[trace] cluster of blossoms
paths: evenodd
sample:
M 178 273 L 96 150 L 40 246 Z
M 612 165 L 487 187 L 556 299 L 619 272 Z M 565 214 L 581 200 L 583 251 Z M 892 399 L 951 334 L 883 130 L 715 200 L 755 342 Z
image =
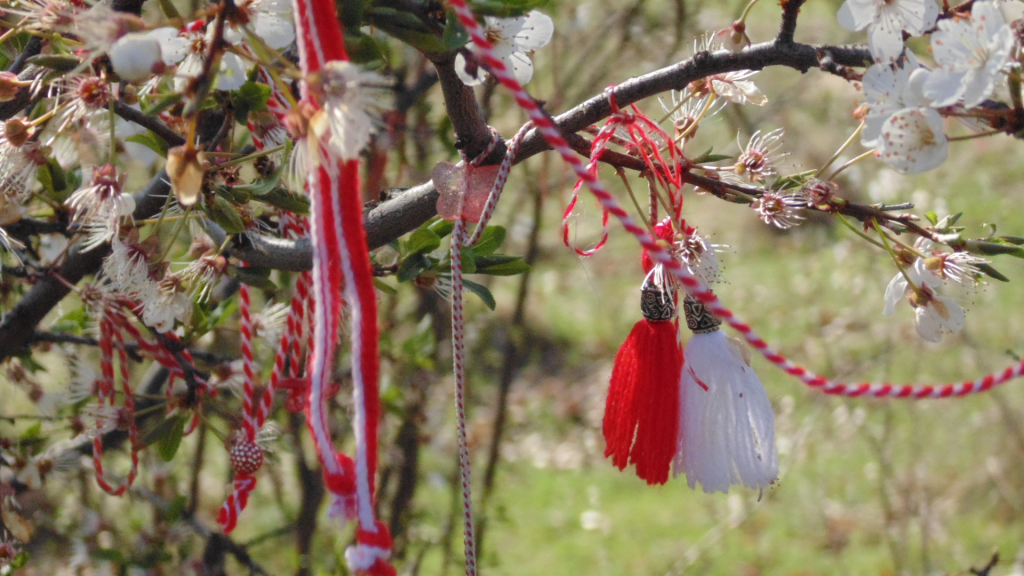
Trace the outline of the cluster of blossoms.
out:
M 865 123 L 862 139 L 864 145 L 875 149 L 882 160 L 902 174 L 916 174 L 936 168 L 947 159 L 949 142 L 943 126 L 943 116 L 988 118 L 976 111 L 1005 81 L 1011 68 L 1020 66 L 1015 59 L 1017 39 L 1004 12 L 1018 18 L 1024 5 L 1016 0 L 1001 3 L 991 0 L 973 2 L 970 14 L 955 14 L 936 22 L 938 10 L 933 0 L 903 0 L 881 4 L 848 0 L 840 12 L 840 23 L 853 29 L 869 28 L 869 46 L 877 62 L 864 73 L 863 86 L 866 102 L 861 112 Z M 916 35 L 936 27 L 931 36 L 931 50 L 936 66 L 929 68 L 921 65 L 913 53 L 903 47 L 902 31 Z

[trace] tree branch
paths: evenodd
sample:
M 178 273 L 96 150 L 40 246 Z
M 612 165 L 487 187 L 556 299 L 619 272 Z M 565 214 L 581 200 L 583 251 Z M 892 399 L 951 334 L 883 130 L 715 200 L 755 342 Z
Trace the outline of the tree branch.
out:
M 491 140 L 490 130 L 482 114 L 473 89 L 465 85 L 458 76 L 454 68 L 455 52 L 442 55 L 429 54 L 437 72 L 445 102 L 445 107 L 457 137 L 456 147 L 461 149 L 470 160 L 485 151 Z M 498 164 L 506 152 L 502 141 L 485 160 L 484 164 Z
M 126 121 L 132 122 L 150 130 L 165 141 L 170 146 L 176 146 L 185 145 L 186 139 L 175 132 L 162 122 L 155 116 L 149 116 L 119 100 L 114 102 L 113 107 L 115 113 Z
M 792 44 L 794 41 L 794 35 L 801 6 L 802 6 L 805 0 L 782 0 L 780 3 L 782 7 L 783 11 L 782 19 L 779 32 L 776 39 L 776 44 Z

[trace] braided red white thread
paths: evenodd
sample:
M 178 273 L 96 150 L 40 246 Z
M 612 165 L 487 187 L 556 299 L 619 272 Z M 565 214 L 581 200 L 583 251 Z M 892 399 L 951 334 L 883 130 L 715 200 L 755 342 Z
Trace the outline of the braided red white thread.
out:
M 138 473 L 140 443 L 134 412 L 134 399 L 130 386 L 130 373 L 123 339 L 112 318 L 120 314 L 110 302 L 102 306 L 99 326 L 100 330 L 101 374 L 98 387 L 98 402 L 101 407 L 105 405 L 116 412 L 115 395 L 115 379 L 113 363 L 115 344 L 117 349 L 124 404 L 121 413 L 115 417 L 117 422 L 127 421 L 129 435 L 131 467 L 125 479 L 115 487 L 108 481 L 102 460 L 104 450 L 102 442 L 102 435 L 98 434 L 93 438 L 93 461 L 97 483 L 106 493 L 116 496 L 122 496 L 133 483 Z M 102 422 L 98 422 L 97 427 L 102 429 Z
M 466 428 L 465 393 L 465 360 L 463 302 L 464 290 L 462 260 L 462 247 L 474 245 L 478 241 L 491 217 L 495 206 L 502 192 L 522 138 L 531 126 L 528 122 L 517 133 L 510 143 L 490 191 L 475 232 L 469 237 L 466 230 L 466 219 L 460 216 L 455 221 L 451 239 L 452 311 L 453 369 L 454 374 L 458 437 L 464 531 L 464 550 L 467 576 L 475 576 L 477 567 L 476 558 L 474 524 L 472 508 L 471 473 Z M 490 154 L 500 140 L 498 133 L 491 127 L 492 140 L 483 152 L 468 164 L 478 167 Z
M 324 142 L 314 142 L 320 147 L 319 166 L 311 172 L 308 183 L 311 194 L 314 310 L 314 334 L 309 363 L 310 389 L 307 420 L 325 473 L 325 482 L 346 516 L 356 515 L 358 519 L 357 544 L 351 553 L 353 558 L 365 557 L 367 546 L 388 549 L 387 554 L 375 559 L 368 569 L 361 565 L 349 566 L 355 572 L 384 576 L 396 573 L 385 558 L 390 556 L 391 540 L 386 527 L 375 520 L 373 506 L 373 493 L 377 459 L 377 427 L 380 409 L 378 387 L 378 341 L 376 299 L 373 277 L 362 221 L 358 159 L 340 159 L 330 150 L 324 149 Z M 334 450 L 326 420 L 325 399 L 337 337 L 342 292 L 351 312 L 352 340 L 351 365 L 354 407 L 355 462 Z M 300 67 L 305 78 L 309 79 L 321 72 L 333 61 L 348 61 L 333 0 L 294 0 Z M 303 99 L 315 107 L 324 104 L 311 95 L 308 82 L 302 82 Z
M 532 126 L 532 122 L 528 122 L 522 126 L 509 143 L 504 157 L 476 227 L 466 242 L 465 246 L 473 246 L 479 241 L 492 215 L 506 183 L 513 163 L 521 143 L 522 139 Z M 491 145 L 476 159 L 480 162 L 489 155 L 498 142 L 498 138 L 492 138 Z M 497 134 L 492 127 L 492 134 Z
M 709 290 L 705 287 L 648 234 L 646 230 L 636 225 L 630 216 L 620 208 L 614 198 L 595 176 L 590 174 L 562 136 L 553 121 L 528 94 L 496 55 L 485 33 L 464 0 L 449 0 L 460 22 L 467 29 L 482 55 L 483 64 L 512 94 L 516 102 L 530 117 L 544 138 L 574 170 L 580 179 L 592 192 L 606 210 L 618 219 L 627 232 L 633 235 L 648 253 L 674 275 L 690 294 L 705 303 L 706 308 L 741 333 L 746 341 L 769 361 L 815 390 L 834 395 L 903 398 L 940 398 L 965 395 L 986 391 L 1024 374 L 1024 360 L 1014 363 L 1002 371 L 989 374 L 975 380 L 937 385 L 896 385 L 888 383 L 860 383 L 852 384 L 836 382 L 820 376 L 777 353 L 746 324 L 741 321 Z

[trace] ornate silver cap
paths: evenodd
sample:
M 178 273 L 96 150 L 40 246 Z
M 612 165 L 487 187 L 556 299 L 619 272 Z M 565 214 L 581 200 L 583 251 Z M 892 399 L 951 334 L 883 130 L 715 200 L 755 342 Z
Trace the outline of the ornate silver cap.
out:
M 683 307 L 687 325 L 690 330 L 696 334 L 704 334 L 713 332 L 719 330 L 721 324 L 721 320 L 713 314 L 707 310 L 706 305 L 693 297 L 687 296 L 684 300 Z
M 641 289 L 641 311 L 645 319 L 652 322 L 669 321 L 674 319 L 677 313 L 673 295 L 662 286 L 657 285 L 648 280 L 643 285 Z

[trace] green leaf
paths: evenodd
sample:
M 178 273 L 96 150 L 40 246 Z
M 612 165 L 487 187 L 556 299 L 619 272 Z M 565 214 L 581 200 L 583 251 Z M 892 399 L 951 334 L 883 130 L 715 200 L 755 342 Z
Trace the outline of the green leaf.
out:
M 461 262 L 463 274 L 473 274 L 477 272 L 476 254 L 474 249 L 469 247 L 463 247 L 461 253 Z
M 167 509 L 164 514 L 166 520 L 173 523 L 183 518 L 187 506 L 188 498 L 182 494 L 178 494 L 170 502 Z
M 27 62 L 34 65 L 60 72 L 69 72 L 75 69 L 81 64 L 81 60 L 76 57 L 68 55 L 52 54 L 43 54 L 28 58 Z
M 25 566 L 28 562 L 31 556 L 29 552 L 24 550 L 20 552 L 10 561 L 9 565 L 13 571 L 21 568 Z
M 182 18 L 171 0 L 159 0 L 159 4 L 163 12 L 167 19 L 172 20 Z
M 350 31 L 358 31 L 362 25 L 365 8 L 366 4 L 365 0 L 337 0 L 336 5 L 338 17 L 346 32 L 346 41 L 350 35 Z
M 540 7 L 546 4 L 548 0 L 481 0 L 470 3 L 475 14 L 480 15 L 486 15 L 504 18 L 519 16 L 524 14 L 534 8 Z
M 36 361 L 30 353 L 26 352 L 18 355 L 19 360 L 23 368 L 34 374 L 41 372 L 46 373 L 46 367 Z
M 459 22 L 454 10 L 449 10 L 446 19 L 446 25 L 443 32 L 441 41 L 447 50 L 453 50 L 461 47 L 467 44 L 470 38 L 468 33 Z
M 114 549 L 97 549 L 92 552 L 91 556 L 98 560 L 110 562 L 116 565 L 124 564 L 126 560 L 125 556 L 118 550 Z
M 239 186 L 213 186 L 212 188 L 216 195 L 222 196 L 230 202 L 236 205 L 245 205 L 251 199 L 251 195 L 244 190 L 241 190 Z
M 410 254 L 424 254 L 432 252 L 440 247 L 441 239 L 438 235 L 428 228 L 421 227 L 412 233 L 406 243 L 406 251 Z
M 178 416 L 164 434 L 159 438 L 157 450 L 161 458 L 166 462 L 170 462 L 176 454 L 180 446 L 183 436 L 186 420 L 185 416 Z
M 427 369 L 432 368 L 433 362 L 432 357 L 436 347 L 436 341 L 432 327 L 432 317 L 429 315 L 425 315 L 416 326 L 416 332 L 411 336 L 402 342 L 401 347 L 404 356 L 412 363 L 421 368 Z
M 150 106 L 142 110 L 145 115 L 152 116 L 156 115 L 180 102 L 183 98 L 182 93 L 173 93 L 158 99 Z
M 276 290 L 277 286 L 269 279 L 269 269 L 265 269 L 254 267 L 239 267 L 234 270 L 233 275 L 240 281 L 250 286 L 270 291 Z
M 215 195 L 212 203 L 208 203 L 204 206 L 206 211 L 214 222 L 221 226 L 228 234 L 238 234 L 245 231 L 244 223 L 234 206 L 228 200 L 221 196 Z
M 963 213 L 962 212 L 954 215 L 947 216 L 941 219 L 936 225 L 936 229 L 943 232 L 948 231 L 952 226 L 956 224 L 957 220 L 961 217 Z
M 145 146 L 159 155 L 165 157 L 170 146 L 164 139 L 151 131 L 138 134 L 125 138 L 126 141 L 140 144 Z
M 425 271 L 433 267 L 433 261 L 424 254 L 420 253 L 412 254 L 400 263 L 397 275 L 398 282 L 406 282 L 415 278 Z
M 256 197 L 256 200 L 301 215 L 309 216 L 310 200 L 306 196 L 290 192 L 280 188 L 275 188 L 273 191 Z
M 479 297 L 490 310 L 495 311 L 496 303 L 494 298 L 490 291 L 484 286 L 469 280 L 463 279 L 463 283 L 465 288 Z
M 712 154 L 713 147 L 709 147 L 701 156 L 693 160 L 694 164 L 699 164 L 712 163 L 732 158 L 732 156 L 719 154 Z
M 986 255 L 997 255 L 1008 254 L 1020 258 L 1024 258 L 1024 246 L 1019 246 L 1008 244 L 975 240 L 969 240 L 965 242 L 965 247 L 971 252 Z
M 46 191 L 47 190 L 51 195 L 57 196 L 57 190 L 55 186 L 53 174 L 49 163 L 47 163 L 38 167 L 36 171 L 36 178 Z
M 436 34 L 414 14 L 397 10 L 392 8 L 377 6 L 366 12 L 366 19 L 368 23 L 378 28 L 397 39 L 423 52 L 444 52 L 448 50 L 440 37 Z
M 374 278 L 373 282 L 375 287 L 379 290 L 387 294 L 392 295 L 397 295 L 398 291 L 393 287 L 382 280 L 378 278 Z
M 516 261 L 520 259 L 520 257 L 500 254 L 495 255 L 481 256 L 476 256 L 475 261 L 478 270 L 480 269 Z
M 507 236 L 507 232 L 505 228 L 500 226 L 489 226 L 483 233 L 480 239 L 473 247 L 474 253 L 478 256 L 490 255 L 500 248 Z
M 49 328 L 50 332 L 80 335 L 86 329 L 88 322 L 88 315 L 85 308 L 81 307 L 71 311 L 60 318 Z
M 247 82 L 231 93 L 231 102 L 234 112 L 235 120 L 240 124 L 246 125 L 250 112 L 262 112 L 266 107 L 272 92 L 269 85 L 253 82 Z
M 924 215 L 927 219 L 933 226 L 937 224 L 938 220 L 937 214 L 934 212 L 928 212 Z
M 54 157 L 47 158 L 47 166 L 49 169 L 53 187 L 56 192 L 62 192 L 67 190 L 67 181 L 65 173 L 63 169 Z
M 988 263 L 980 263 L 975 265 L 980 271 L 989 276 L 995 279 L 1005 282 L 1011 281 Z
M 1012 236 L 1001 236 L 991 240 L 996 242 L 1017 245 L 1024 245 L 1024 238 L 1020 237 Z
M 454 228 L 454 223 L 443 219 L 438 219 L 430 224 L 429 224 L 428 228 L 435 233 L 438 237 L 443 238 L 449 235 Z
M 35 440 L 41 438 L 42 434 L 42 423 L 43 422 L 39 421 L 24 431 L 20 436 L 20 440 L 25 441 Z
M 387 62 L 387 56 L 385 51 L 386 45 L 380 40 L 370 35 L 364 34 L 350 34 L 346 28 L 345 41 L 345 46 L 351 61 L 364 65 L 364 67 L 373 67 L 372 65 L 378 63 L 382 65 Z
M 497 276 L 512 276 L 522 274 L 529 271 L 531 269 L 530 265 L 516 257 L 515 260 L 482 268 L 478 268 L 476 273 Z

